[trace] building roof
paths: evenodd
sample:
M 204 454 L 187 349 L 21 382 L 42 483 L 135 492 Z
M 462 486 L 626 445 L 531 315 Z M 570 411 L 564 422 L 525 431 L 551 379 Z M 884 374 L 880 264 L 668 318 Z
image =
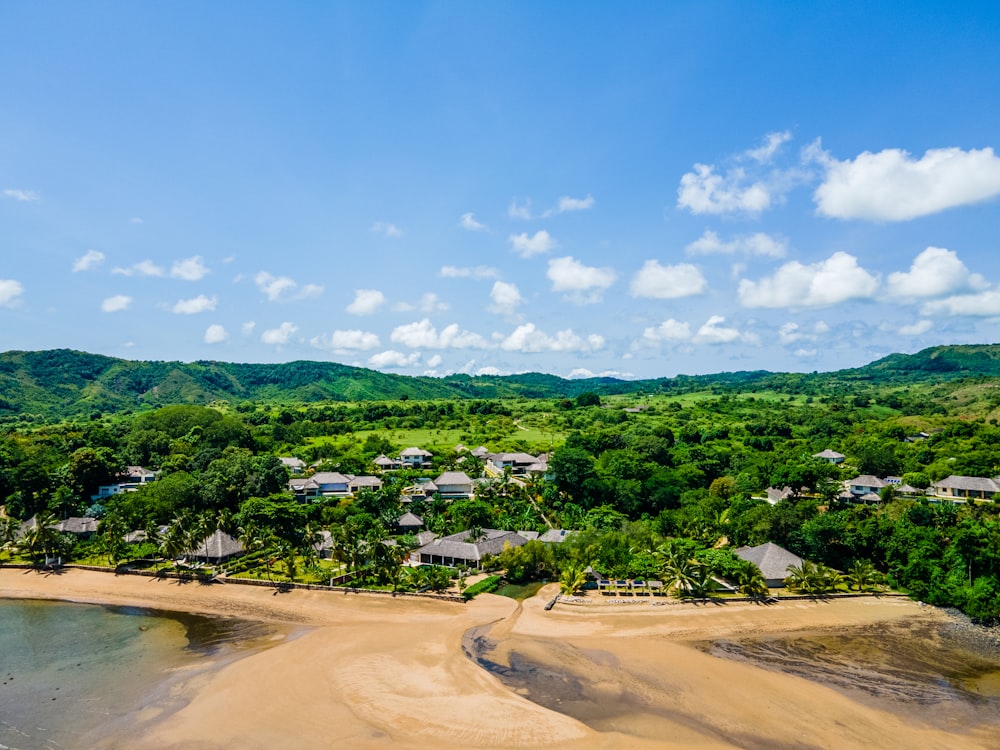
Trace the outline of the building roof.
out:
M 317 485 L 332 484 L 342 484 L 347 485 L 350 481 L 348 477 L 339 472 L 316 472 L 311 478 Z
M 70 517 L 57 523 L 54 528 L 61 532 L 75 534 L 88 534 L 97 532 L 98 521 L 95 518 L 83 517 Z
M 194 557 L 213 559 L 229 557 L 243 553 L 245 549 L 241 542 L 222 530 L 216 530 L 195 548 L 184 553 Z
M 493 454 L 490 457 L 494 463 L 501 462 L 508 462 L 518 464 L 530 465 L 537 461 L 537 457 L 523 452 L 510 452 Z
M 872 475 L 861 475 L 848 481 L 849 486 L 853 486 L 879 488 L 886 486 L 886 482 L 879 478 Z
M 488 449 L 484 446 L 481 445 L 471 451 L 471 455 L 482 458 L 490 454 Z
M 415 554 L 424 554 L 473 561 L 479 561 L 486 555 L 496 555 L 503 551 L 504 547 L 509 544 L 512 548 L 522 546 L 528 541 L 516 532 L 492 529 L 482 529 L 483 538 L 474 543 L 466 541 L 471 533 L 467 530 L 449 536 L 435 539 L 416 550 Z
M 780 501 L 792 496 L 794 494 L 791 487 L 787 485 L 779 489 L 772 487 L 768 487 L 765 491 L 766 497 L 769 503 L 773 505 Z
M 790 565 L 801 566 L 803 559 L 775 544 L 769 542 L 755 547 L 741 547 L 733 551 L 737 556 L 756 565 L 761 571 L 765 579 L 770 580 L 784 579 L 787 575 L 787 569 Z
M 349 476 L 349 484 L 354 487 L 369 487 L 378 488 L 382 487 L 382 480 L 378 477 L 367 475 L 360 475 L 356 476 Z
M 837 460 L 844 459 L 845 455 L 835 451 L 831 449 L 826 449 L 812 456 L 815 458 Z
M 545 543 L 560 543 L 564 541 L 575 532 L 571 530 L 557 529 L 548 529 L 538 537 L 538 540 Z
M 424 526 L 423 520 L 415 514 L 411 512 L 405 512 L 396 522 L 396 527 L 420 527 Z
M 433 454 L 425 450 L 415 447 L 409 447 L 400 452 L 400 457 L 432 457 Z
M 434 484 L 438 487 L 445 485 L 471 485 L 472 481 L 470 477 L 465 472 L 457 471 L 448 471 L 443 473 L 434 480 Z
M 292 469 L 305 469 L 305 463 L 296 457 L 279 457 L 279 461 L 286 467 Z
M 934 484 L 936 489 L 954 489 L 968 491 L 973 491 L 991 493 L 1000 493 L 1000 487 L 996 480 L 990 478 L 974 477 L 956 475 L 952 475 Z
M 374 464 L 381 466 L 386 465 L 390 466 L 396 464 L 397 462 L 389 458 L 382 453 L 373 460 Z

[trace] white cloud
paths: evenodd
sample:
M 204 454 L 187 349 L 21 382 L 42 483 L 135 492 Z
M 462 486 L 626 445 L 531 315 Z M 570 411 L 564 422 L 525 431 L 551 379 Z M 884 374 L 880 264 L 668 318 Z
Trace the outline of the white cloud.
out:
M 41 196 L 39 192 L 33 190 L 15 189 L 5 189 L 2 194 L 6 197 L 21 202 L 36 202 L 41 200 Z
M 789 322 L 782 325 L 779 330 L 779 337 L 782 344 L 790 344 L 802 339 L 804 334 L 800 330 L 800 326 L 794 322 Z
M 427 366 L 434 368 L 438 367 L 443 361 L 443 359 L 440 355 L 436 354 L 430 357 L 426 362 Z
M 394 350 L 387 350 L 369 357 L 368 366 L 376 369 L 387 368 L 403 368 L 416 365 L 419 361 L 421 356 L 420 352 L 413 352 L 409 354 L 404 354 Z
M 291 278 L 284 276 L 275 276 L 265 271 L 261 271 L 255 277 L 254 281 L 262 293 L 272 302 L 282 302 L 303 299 L 318 296 L 323 293 L 323 286 L 315 284 L 307 284 L 301 287 Z
M 357 315 L 366 315 L 373 314 L 386 300 L 385 296 L 380 290 L 364 289 L 355 289 L 355 299 L 344 310 L 350 314 Z
M 265 330 L 261 335 L 261 341 L 266 344 L 280 346 L 288 343 L 291 338 L 298 330 L 298 326 L 290 322 L 282 322 L 278 328 Z
M 484 231 L 488 230 L 488 226 L 476 220 L 473 213 L 469 212 L 462 215 L 459 224 L 460 227 L 468 231 Z
M 474 374 L 477 376 L 500 376 L 506 373 L 502 370 L 494 366 L 484 366 L 475 370 Z
M 727 241 L 723 241 L 716 232 L 707 229 L 699 239 L 691 243 L 685 248 L 688 254 L 694 255 L 713 254 L 729 254 L 742 253 L 747 255 L 777 258 L 785 257 L 786 245 L 784 239 L 760 232 L 749 235 L 738 235 Z
M 172 307 L 172 312 L 176 314 L 196 314 L 208 311 L 215 311 L 217 300 L 214 296 L 210 298 L 203 295 L 198 295 L 197 297 L 185 300 L 180 300 Z
M 124 295 L 114 295 L 103 300 L 101 304 L 102 311 L 109 313 L 122 311 L 127 309 L 130 305 L 132 301 L 131 297 Z
M 492 312 L 503 315 L 513 315 L 516 311 L 517 307 L 525 301 L 515 284 L 501 281 L 496 281 L 493 286 L 490 295 L 492 302 L 488 309 Z
M 312 338 L 311 342 L 314 347 L 325 349 L 331 349 L 338 352 L 365 351 L 377 348 L 381 343 L 379 338 L 375 333 L 353 329 L 351 330 L 336 330 L 329 336 L 324 335 Z
M 964 150 L 957 148 L 930 149 L 919 159 L 914 159 L 906 150 L 888 149 L 876 153 L 864 152 L 852 160 L 838 161 L 816 148 L 811 157 L 826 167 L 825 180 L 815 192 L 814 198 L 820 215 L 845 219 L 866 219 L 880 221 L 903 221 L 986 200 L 1000 194 L 1000 159 L 991 148 Z
M 18 301 L 24 290 L 22 284 L 16 280 L 0 279 L 0 306 L 10 307 L 15 305 Z
M 105 259 L 104 253 L 92 249 L 88 249 L 85 254 L 76 260 L 73 265 L 72 270 L 75 273 L 89 270 L 98 265 Z
M 449 307 L 448 303 L 441 301 L 435 293 L 427 292 L 422 295 L 419 304 L 419 308 L 422 312 L 429 313 L 441 312 L 446 311 Z
M 174 262 L 170 273 L 171 277 L 177 278 L 188 281 L 199 281 L 211 271 L 204 265 L 201 256 L 195 256 L 190 258 Z
M 229 339 L 229 334 L 223 326 L 218 324 L 211 324 L 206 330 L 204 336 L 204 342 L 207 344 L 215 344 L 224 342 Z
M 513 219 L 530 220 L 532 216 L 530 208 L 531 203 L 529 199 L 525 199 L 519 202 L 516 198 L 512 200 L 508 208 L 508 216 Z
M 838 251 L 825 260 L 809 265 L 794 261 L 784 264 L 771 276 L 755 281 L 744 279 L 739 282 L 738 293 L 740 301 L 744 306 L 753 308 L 808 307 L 819 307 L 837 304 L 848 300 L 871 298 L 878 289 L 879 279 L 859 266 L 854 256 Z
M 689 340 L 691 337 L 690 325 L 686 322 L 677 321 L 676 319 L 671 318 L 666 320 L 657 326 L 645 328 L 642 337 L 646 342 L 657 343 L 665 341 L 672 342 L 680 342 Z
M 583 304 L 596 302 L 600 300 L 602 292 L 613 284 L 617 276 L 614 269 L 586 266 L 570 256 L 550 260 L 546 276 L 552 281 L 552 291 L 566 292 L 568 297 L 574 301 Z
M 696 295 L 705 292 L 708 286 L 705 278 L 696 266 L 686 263 L 664 266 L 655 260 L 648 260 L 633 277 L 629 290 L 630 295 L 634 297 L 665 299 L 673 299 Z
M 698 330 L 694 337 L 694 341 L 712 344 L 716 344 L 729 343 L 743 338 L 743 334 L 736 328 L 721 326 L 725 321 L 725 317 L 717 315 L 713 315 Z
M 1000 289 L 992 289 L 975 294 L 957 295 L 929 302 L 923 305 L 921 311 L 923 315 L 945 315 L 969 317 L 1000 317 Z
M 517 327 L 514 331 L 501 342 L 500 347 L 506 351 L 516 351 L 526 353 L 545 352 L 595 351 L 604 347 L 605 341 L 603 337 L 596 334 L 592 334 L 584 338 L 576 334 L 570 329 L 566 329 L 551 336 L 540 330 L 532 323 L 527 323 Z
M 745 156 L 760 163 L 765 163 L 770 161 L 783 144 L 791 140 L 792 136 L 789 130 L 781 132 L 773 132 L 766 135 L 761 146 L 749 150 L 745 152 Z
M 480 280 L 499 277 L 499 271 L 495 268 L 486 266 L 466 267 L 459 267 L 448 265 L 440 268 L 440 275 L 445 278 L 469 278 L 475 280 Z
M 888 293 L 894 297 L 909 299 L 943 296 L 954 292 L 985 289 L 989 284 L 980 274 L 971 274 L 955 252 L 945 249 L 931 246 L 922 251 L 914 260 L 908 272 L 896 272 L 889 275 L 887 281 Z
M 898 334 L 906 336 L 917 336 L 928 332 L 932 327 L 932 322 L 929 320 L 923 319 L 909 325 L 903 325 L 898 330 Z
M 559 198 L 556 207 L 545 212 L 542 216 L 547 217 L 556 214 L 587 210 L 591 209 L 595 204 L 595 200 L 592 195 L 588 194 L 585 198 L 575 198 L 568 196 L 563 196 Z
M 411 348 L 440 349 L 453 348 L 457 349 L 478 348 L 486 348 L 489 344 L 482 336 L 476 333 L 461 329 L 457 323 L 450 324 L 438 332 L 429 319 L 425 318 L 419 321 L 397 327 L 390 333 L 390 338 L 393 342 L 402 344 Z
M 241 331 L 243 336 L 250 336 L 253 332 L 257 324 L 253 321 L 248 321 L 243 323 L 241 327 Z
M 725 175 L 717 174 L 714 165 L 694 164 L 694 171 L 683 175 L 678 190 L 678 206 L 687 209 L 695 214 L 718 214 L 734 212 L 742 212 L 756 214 L 770 207 L 771 203 L 771 191 L 764 182 L 760 181 L 750 183 L 743 168 L 734 168 L 727 171 Z
M 510 235 L 508 239 L 511 243 L 512 249 L 524 258 L 529 258 L 535 255 L 545 253 L 555 248 L 559 245 L 546 230 L 540 230 L 530 237 L 527 233 L 523 233 L 516 235 Z
M 388 238 L 397 238 L 402 236 L 402 231 L 393 223 L 381 221 L 375 221 L 371 227 L 371 231 Z
M 112 273 L 120 275 L 129 276 L 137 275 L 141 276 L 158 277 L 162 277 L 166 274 L 164 268 L 154 263 L 153 261 L 147 259 L 137 263 L 130 267 L 117 267 L 112 269 Z

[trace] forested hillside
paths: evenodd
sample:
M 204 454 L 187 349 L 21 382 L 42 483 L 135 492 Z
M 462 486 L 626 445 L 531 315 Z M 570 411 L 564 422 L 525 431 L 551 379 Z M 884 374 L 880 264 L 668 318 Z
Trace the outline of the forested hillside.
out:
M 23 414 L 55 419 L 102 412 L 124 412 L 177 403 L 204 404 L 215 402 L 267 401 L 288 404 L 339 401 L 462 398 L 572 398 L 587 391 L 605 395 L 636 393 L 678 394 L 708 389 L 731 393 L 764 390 L 801 394 L 864 394 L 867 388 L 940 383 L 1000 375 L 1000 345 L 935 347 L 912 355 L 892 355 L 864 367 L 828 373 L 772 373 L 764 371 L 725 373 L 634 381 L 600 378 L 570 380 L 547 374 L 531 373 L 507 376 L 483 376 L 453 375 L 441 378 L 396 375 L 328 362 L 300 361 L 278 364 L 244 364 L 202 361 L 192 363 L 125 360 L 64 349 L 34 352 L 11 351 L 0 354 L 0 421 Z

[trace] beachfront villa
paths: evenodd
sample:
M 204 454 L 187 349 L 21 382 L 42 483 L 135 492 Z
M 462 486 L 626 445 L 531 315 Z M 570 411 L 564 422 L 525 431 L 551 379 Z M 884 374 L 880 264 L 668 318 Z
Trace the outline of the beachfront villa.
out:
M 241 555 L 245 553 L 245 549 L 242 543 L 237 539 L 225 532 L 217 529 L 193 549 L 185 552 L 185 557 L 192 558 L 205 562 L 217 564 Z
M 459 567 L 480 568 L 484 557 L 498 555 L 507 547 L 520 547 L 527 543 L 526 539 L 517 532 L 493 529 L 482 529 L 474 539 L 469 530 L 434 539 L 411 553 L 410 559 L 413 563 Z
M 741 547 L 734 550 L 734 554 L 741 559 L 752 563 L 760 569 L 769 588 L 780 588 L 785 585 L 784 581 L 788 574 L 787 570 L 789 566 L 801 566 L 804 560 L 778 545 L 769 542 L 764 544 L 752 547 Z

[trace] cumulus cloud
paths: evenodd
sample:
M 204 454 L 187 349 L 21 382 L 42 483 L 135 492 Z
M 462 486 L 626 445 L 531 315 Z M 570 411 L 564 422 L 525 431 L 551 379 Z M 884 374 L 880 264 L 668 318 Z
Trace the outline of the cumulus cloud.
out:
M 791 140 L 792 136 L 790 131 L 768 133 L 765 137 L 761 145 L 745 152 L 746 157 L 760 163 L 770 162 L 774 156 L 783 144 Z
M 633 377 L 632 373 L 613 370 L 606 370 L 599 373 L 595 373 L 587 368 L 573 368 L 567 376 L 568 379 L 586 379 L 598 377 L 606 378 L 614 378 L 625 379 Z
M 206 330 L 204 336 L 204 342 L 207 344 L 215 344 L 224 342 L 229 339 L 229 334 L 223 326 L 218 324 L 211 324 Z
M 591 209 L 595 204 L 595 200 L 592 195 L 588 194 L 585 198 L 575 198 L 568 196 L 564 196 L 560 197 L 555 207 L 544 212 L 541 217 L 545 218 L 557 214 L 587 210 Z
M 385 296 L 380 290 L 366 289 L 355 289 L 355 299 L 344 310 L 353 315 L 369 315 L 374 313 L 386 300 Z
M 17 189 L 4 189 L 2 193 L 5 197 L 21 202 L 36 202 L 41 200 L 41 196 L 39 192 L 33 190 Z
M 160 277 L 165 276 L 165 269 L 148 259 L 138 262 L 130 267 L 117 267 L 112 269 L 112 273 L 120 275 L 129 276 L 137 275 L 137 276 Z
M 325 335 L 312 338 L 311 342 L 313 346 L 323 349 L 330 349 L 338 352 L 365 351 L 377 348 L 381 343 L 379 338 L 375 333 L 353 329 L 351 330 L 335 330 L 329 336 Z
M 388 238 L 397 238 L 402 236 L 402 231 L 393 223 L 382 221 L 375 221 L 371 227 L 371 231 Z
M 508 216 L 513 219 L 530 220 L 532 216 L 530 207 L 531 203 L 529 199 L 519 200 L 515 198 L 511 202 L 508 208 Z
M 243 323 L 241 327 L 241 331 L 243 336 L 250 336 L 253 332 L 257 324 L 253 321 L 248 321 Z
M 743 334 L 737 329 L 732 327 L 726 327 L 722 325 L 726 320 L 725 316 L 713 315 L 700 327 L 693 338 L 694 342 L 701 342 L 711 344 L 718 344 L 729 343 L 743 338 Z
M 1000 317 L 1000 290 L 992 289 L 973 294 L 957 295 L 929 302 L 922 306 L 921 311 L 923 315 L 945 315 L 967 317 Z
M 413 352 L 409 354 L 405 354 L 394 350 L 387 350 L 369 357 L 368 366 L 376 369 L 389 368 L 403 368 L 416 365 L 419 361 L 421 356 L 419 352 Z
M 617 275 L 613 269 L 605 267 L 592 267 L 584 265 L 571 256 L 553 259 L 549 263 L 546 276 L 552 281 L 552 291 L 565 292 L 570 299 L 581 304 L 592 303 L 600 300 L 602 292 L 613 284 Z
M 10 307 L 15 305 L 18 301 L 24 290 L 22 285 L 19 281 L 6 279 L 0 279 L 0 306 Z
M 488 309 L 492 312 L 503 315 L 513 315 L 516 311 L 517 307 L 525 301 L 515 284 L 501 281 L 496 281 L 493 286 L 490 294 L 490 298 L 492 302 Z
M 171 277 L 177 278 L 188 281 L 199 281 L 211 271 L 204 264 L 200 256 L 195 256 L 190 258 L 174 262 L 170 273 Z
M 646 327 L 642 335 L 642 339 L 646 342 L 652 343 L 669 342 L 673 343 L 687 341 L 691 338 L 691 331 L 689 323 L 670 318 L 664 321 L 659 326 Z
M 300 329 L 293 322 L 282 322 L 278 328 L 265 330 L 261 335 L 261 341 L 266 344 L 280 346 L 288 343 L 293 335 Z
M 545 253 L 557 247 L 557 243 L 546 230 L 540 230 L 530 237 L 527 233 L 521 233 L 517 235 L 510 235 L 508 239 L 511 244 L 513 250 L 526 259 L 535 255 Z
M 839 251 L 826 260 L 806 265 L 795 260 L 783 265 L 771 276 L 755 281 L 741 279 L 738 288 L 738 297 L 744 306 L 753 308 L 818 307 L 833 305 L 853 299 L 871 298 L 878 289 L 880 279 L 858 265 L 857 258 L 847 253 Z
M 667 299 L 687 297 L 703 293 L 708 288 L 707 281 L 696 266 L 686 263 L 663 266 L 656 260 L 648 260 L 633 277 L 629 290 L 630 296 L 644 298 Z
M 931 246 L 922 251 L 914 260 L 908 272 L 896 272 L 889 275 L 887 281 L 888 293 L 894 297 L 908 299 L 943 296 L 961 291 L 971 291 L 984 290 L 989 284 L 981 275 L 971 273 L 955 252 L 946 249 Z
M 474 267 L 459 267 L 447 265 L 440 268 L 440 275 L 445 278 L 469 278 L 475 280 L 480 280 L 499 277 L 499 271 L 495 268 L 481 265 Z
M 812 153 L 812 158 L 826 168 L 825 179 L 815 192 L 814 197 L 820 215 L 844 219 L 866 219 L 880 221 L 902 221 L 932 214 L 959 206 L 977 203 L 1000 194 L 1000 159 L 991 148 L 965 151 L 959 148 L 929 149 L 917 160 L 909 152 L 899 149 L 887 149 L 876 153 L 864 152 L 852 160 L 839 161 L 817 148 Z
M 448 303 L 440 300 L 436 294 L 431 292 L 427 292 L 422 295 L 418 305 L 419 308 L 422 312 L 429 313 L 441 312 L 446 311 L 449 307 Z
M 898 330 L 899 335 L 918 336 L 928 332 L 932 327 L 932 322 L 929 320 L 923 319 L 911 324 L 901 326 Z
M 126 295 L 114 295 L 103 300 L 101 304 L 102 311 L 109 313 L 117 312 L 126 310 L 132 302 L 132 298 Z
M 722 254 L 734 254 L 739 253 L 754 256 L 760 256 L 776 258 L 784 257 L 786 250 L 786 243 L 784 239 L 760 232 L 749 235 L 742 235 L 736 236 L 727 241 L 723 241 L 716 232 L 707 229 L 700 238 L 691 243 L 685 248 L 687 253 L 693 255 Z
M 92 249 L 88 249 L 85 254 L 76 260 L 71 268 L 73 272 L 79 272 L 86 271 L 100 264 L 105 258 L 104 253 Z
M 460 227 L 468 231 L 484 231 L 488 230 L 488 226 L 476 220 L 473 213 L 469 212 L 462 215 L 459 224 Z
M 457 349 L 478 348 L 486 348 L 489 344 L 481 335 L 460 328 L 457 323 L 450 324 L 439 332 L 431 323 L 429 319 L 425 318 L 420 321 L 395 327 L 389 336 L 393 342 L 401 344 L 411 348 L 438 349 L 453 348 Z
M 750 182 L 744 169 L 738 168 L 727 170 L 725 174 L 720 174 L 715 171 L 715 166 L 695 163 L 693 170 L 682 176 L 678 193 L 678 206 L 687 209 L 695 214 L 719 214 L 737 212 L 757 214 L 771 206 L 771 191 L 763 181 Z
M 282 302 L 318 296 L 324 291 L 322 285 L 312 284 L 300 285 L 287 276 L 275 276 L 265 271 L 261 271 L 255 277 L 254 281 L 262 293 L 272 302 Z
M 204 295 L 198 295 L 197 297 L 185 300 L 180 300 L 172 307 L 172 312 L 176 314 L 196 314 L 209 311 L 214 311 L 216 307 L 217 301 L 214 296 L 210 298 Z
M 567 329 L 557 332 L 551 336 L 539 329 L 532 323 L 527 323 L 517 327 L 511 334 L 502 340 L 500 348 L 506 351 L 513 351 L 525 353 L 548 352 L 594 351 L 604 348 L 605 340 L 601 335 L 591 334 L 585 338 L 578 335 L 571 329 Z

